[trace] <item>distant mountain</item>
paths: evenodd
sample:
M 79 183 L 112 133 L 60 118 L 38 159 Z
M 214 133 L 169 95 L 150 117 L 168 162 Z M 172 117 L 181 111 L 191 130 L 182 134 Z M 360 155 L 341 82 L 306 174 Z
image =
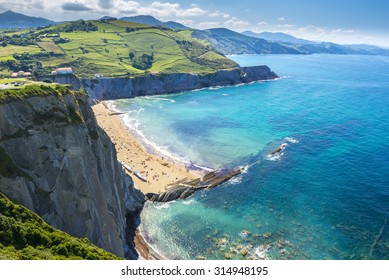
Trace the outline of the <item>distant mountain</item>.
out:
M 285 42 L 297 44 L 315 44 L 315 42 L 297 38 L 288 34 L 280 32 L 265 32 L 257 33 L 250 31 L 246 31 L 242 33 L 242 34 L 253 37 L 260 38 L 270 41 L 281 42 Z
M 322 53 L 329 54 L 346 54 L 367 55 L 380 55 L 389 56 L 389 49 L 379 47 L 375 46 L 363 45 L 342 45 L 329 42 L 319 42 L 321 43 L 303 44 L 283 43 L 281 44 L 288 45 L 308 54 Z
M 99 19 L 101 20 L 116 20 L 117 18 L 109 16 L 104 16 Z
M 129 17 L 124 17 L 120 18 L 120 20 L 129 22 L 133 22 L 153 26 L 160 26 L 169 28 L 174 29 L 189 29 L 189 28 L 179 23 L 171 21 L 165 22 L 163 22 L 157 19 L 152 16 L 146 15 L 141 15 L 137 16 Z
M 0 14 L 0 28 L 31 28 L 42 27 L 50 25 L 57 24 L 56 22 L 44 18 L 38 17 L 33 17 L 27 16 L 23 14 L 17 13 L 14 12 L 10 10 Z
M 199 30 L 193 30 L 192 37 L 210 42 L 211 46 L 217 51 L 221 53 L 226 55 L 233 54 L 303 54 L 292 46 L 287 46 L 274 42 L 270 42 L 263 39 L 251 37 L 225 28 L 213 28 L 215 29 Z
M 267 32 L 257 33 L 249 31 L 242 32 L 243 35 L 264 39 L 271 42 L 276 42 L 281 45 L 290 47 L 295 49 L 302 53 L 309 54 L 321 53 L 330 54 L 347 54 L 370 55 L 389 55 L 389 49 L 379 47 L 370 45 L 362 44 L 346 45 L 342 45 L 329 42 L 316 42 L 294 37 L 294 36 L 280 32 Z
M 363 44 L 352 44 L 348 45 L 344 45 L 342 46 L 353 50 L 361 54 L 365 54 L 384 55 L 389 55 L 389 48 L 380 47 L 371 45 Z

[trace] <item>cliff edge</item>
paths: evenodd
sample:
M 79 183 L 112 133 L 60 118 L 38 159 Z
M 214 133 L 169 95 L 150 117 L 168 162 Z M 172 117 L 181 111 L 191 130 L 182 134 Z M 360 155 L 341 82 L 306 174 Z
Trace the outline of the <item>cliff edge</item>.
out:
M 121 257 L 125 257 L 126 236 L 128 217 L 140 210 L 143 204 L 143 195 L 134 188 L 131 178 L 126 175 L 116 157 L 116 151 L 109 137 L 97 124 L 93 112 L 88 104 L 88 96 L 59 86 L 35 86 L 21 90 L 17 93 L 11 91 L 1 92 L 0 105 L 0 191 L 12 199 L 25 206 L 39 215 L 49 224 L 76 237 L 86 237 L 98 246 Z
M 201 74 L 193 73 L 149 74 L 126 78 L 98 78 L 94 79 L 78 78 L 72 75 L 68 75 L 48 76 L 40 77 L 41 80 L 50 80 L 57 83 L 64 84 L 71 84 L 75 90 L 82 88 L 90 95 L 91 104 L 95 100 L 108 100 L 124 98 L 130 98 L 139 96 L 152 95 L 173 93 L 217 86 L 229 86 L 239 84 L 278 78 L 277 74 L 272 71 L 268 66 L 263 65 L 261 66 L 242 67 L 226 70 L 221 70 L 210 73 Z

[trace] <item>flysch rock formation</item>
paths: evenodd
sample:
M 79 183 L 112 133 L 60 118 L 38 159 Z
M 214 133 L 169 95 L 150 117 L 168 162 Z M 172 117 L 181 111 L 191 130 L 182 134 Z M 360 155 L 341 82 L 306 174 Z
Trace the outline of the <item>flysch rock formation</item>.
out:
M 127 78 L 98 78 L 94 79 L 78 78 L 72 75 L 45 76 L 40 78 L 42 80 L 50 80 L 57 83 L 73 85 L 74 89 L 78 89 L 83 88 L 90 96 L 91 104 L 95 100 L 108 100 L 141 96 L 163 94 L 182 92 L 209 87 L 222 86 L 227 86 L 257 81 L 274 79 L 279 77 L 267 66 L 262 66 L 242 67 L 229 70 L 222 70 L 206 74 L 179 73 L 165 74 L 148 74 Z
M 18 176 L 7 177 L 0 173 L 0 191 L 12 199 L 34 211 L 53 227 L 60 229 L 76 237 L 87 237 L 96 245 L 121 257 L 125 256 L 124 247 L 130 247 L 126 257 L 136 258 L 136 253 L 133 249 L 132 239 L 126 241 L 126 233 L 135 231 L 134 214 L 141 210 L 144 200 L 143 194 L 135 189 L 131 178 L 126 175 L 117 159 L 114 146 L 107 134 L 98 126 L 92 110 L 88 103 L 87 95 L 66 94 L 61 96 L 32 97 L 0 104 L 0 150 L 8 156 L 19 171 Z

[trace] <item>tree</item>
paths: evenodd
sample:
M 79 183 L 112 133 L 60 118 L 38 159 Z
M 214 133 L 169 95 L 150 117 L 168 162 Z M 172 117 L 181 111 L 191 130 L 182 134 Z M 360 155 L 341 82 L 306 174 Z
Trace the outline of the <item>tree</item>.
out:
M 146 70 L 151 68 L 153 63 L 154 56 L 153 54 L 149 55 L 147 54 L 143 54 L 139 57 L 137 57 L 133 60 L 132 65 L 134 67 L 141 70 Z

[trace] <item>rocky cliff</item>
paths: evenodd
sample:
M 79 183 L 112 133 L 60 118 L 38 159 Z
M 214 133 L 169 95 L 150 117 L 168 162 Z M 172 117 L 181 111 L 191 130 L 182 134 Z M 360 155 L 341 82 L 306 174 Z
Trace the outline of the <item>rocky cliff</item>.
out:
M 123 258 L 126 238 L 126 217 L 142 209 L 143 195 L 133 187 L 133 182 L 124 172 L 116 157 L 115 149 L 109 137 L 97 124 L 86 95 L 61 89 L 61 93 L 44 96 L 34 96 L 8 100 L 0 104 L 0 154 L 1 160 L 0 191 L 38 214 L 50 225 L 77 237 L 87 237 L 95 244 Z
M 129 78 L 111 78 L 89 79 L 78 79 L 71 75 L 62 75 L 44 78 L 63 84 L 72 84 L 75 89 L 84 88 L 89 95 L 91 100 L 96 99 L 101 100 L 127 98 L 139 96 L 173 93 L 215 86 L 226 86 L 252 82 L 254 81 L 274 79 L 278 77 L 275 73 L 270 70 L 268 66 L 256 66 L 252 67 L 244 67 L 227 70 L 221 70 L 213 73 L 203 74 L 180 73 L 166 74 L 150 74 Z

